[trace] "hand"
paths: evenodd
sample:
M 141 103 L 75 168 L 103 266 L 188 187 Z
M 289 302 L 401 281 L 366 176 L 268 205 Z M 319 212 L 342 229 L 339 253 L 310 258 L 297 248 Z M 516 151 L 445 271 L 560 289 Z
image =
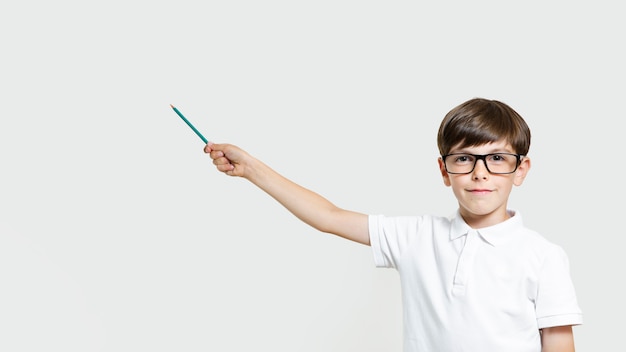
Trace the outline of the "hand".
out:
M 251 157 L 243 150 L 231 144 L 217 144 L 210 142 L 204 147 L 204 152 L 209 154 L 213 160 L 213 164 L 216 165 L 218 171 L 222 172 L 230 176 L 238 176 L 243 177 L 245 172 L 245 166 L 247 162 Z

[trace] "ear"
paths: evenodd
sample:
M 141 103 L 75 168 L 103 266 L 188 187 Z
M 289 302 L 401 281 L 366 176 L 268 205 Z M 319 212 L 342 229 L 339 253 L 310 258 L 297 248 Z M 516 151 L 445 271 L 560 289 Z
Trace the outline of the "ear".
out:
M 531 159 L 525 156 L 521 161 L 515 173 L 514 184 L 516 186 L 521 186 L 531 167 Z
M 451 186 L 450 179 L 450 177 L 448 173 L 445 168 L 445 165 L 442 158 L 440 156 L 438 159 L 438 163 L 441 174 L 443 178 L 444 185 L 448 187 Z

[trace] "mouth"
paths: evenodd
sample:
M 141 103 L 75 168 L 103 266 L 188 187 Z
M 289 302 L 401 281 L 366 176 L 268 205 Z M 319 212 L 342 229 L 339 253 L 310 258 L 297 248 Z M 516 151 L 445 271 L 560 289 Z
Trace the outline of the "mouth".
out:
M 469 189 L 468 192 L 475 195 L 482 195 L 491 193 L 493 191 L 486 189 Z

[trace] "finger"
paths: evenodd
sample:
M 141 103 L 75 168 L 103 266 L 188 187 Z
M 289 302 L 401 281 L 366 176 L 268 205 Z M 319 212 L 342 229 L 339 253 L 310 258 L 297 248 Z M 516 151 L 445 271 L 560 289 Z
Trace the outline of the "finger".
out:
M 219 164 L 221 165 L 217 165 L 217 169 L 222 172 L 227 173 L 228 173 L 234 170 L 234 166 L 231 164 Z
M 216 165 L 220 165 L 231 164 L 229 160 L 227 158 L 223 157 L 219 157 L 214 159 L 213 160 L 213 164 Z
M 224 157 L 224 153 L 222 151 L 213 150 L 210 152 L 210 156 L 212 159 L 216 159 L 219 158 Z

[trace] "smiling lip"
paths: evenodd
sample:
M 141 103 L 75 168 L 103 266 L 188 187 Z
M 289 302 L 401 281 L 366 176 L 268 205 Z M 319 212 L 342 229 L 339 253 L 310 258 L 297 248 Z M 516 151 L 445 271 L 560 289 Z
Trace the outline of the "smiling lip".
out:
M 486 194 L 491 193 L 491 190 L 485 189 L 472 189 L 467 191 L 471 192 L 469 193 L 476 194 Z

